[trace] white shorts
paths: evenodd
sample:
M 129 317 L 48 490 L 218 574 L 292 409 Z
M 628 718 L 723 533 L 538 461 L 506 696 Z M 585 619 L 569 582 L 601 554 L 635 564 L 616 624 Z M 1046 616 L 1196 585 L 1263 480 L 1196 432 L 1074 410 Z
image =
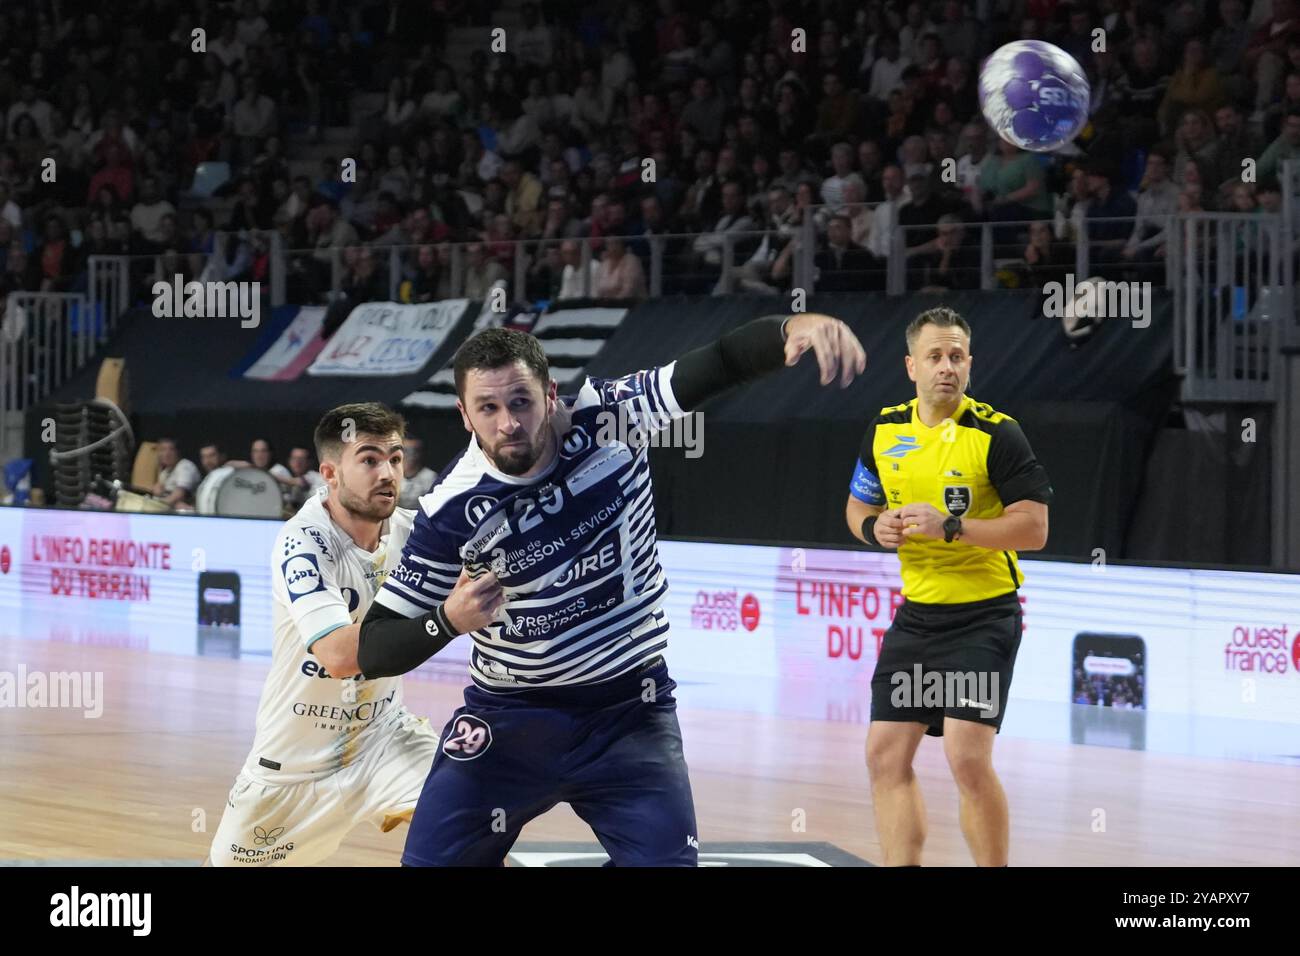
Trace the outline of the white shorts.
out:
M 403 711 L 395 715 L 353 764 L 315 780 L 285 785 L 265 785 L 240 772 L 232 789 L 209 854 L 212 866 L 304 866 L 320 863 L 332 855 L 352 828 L 365 820 L 386 831 L 411 817 L 439 746 L 439 737 L 425 719 Z

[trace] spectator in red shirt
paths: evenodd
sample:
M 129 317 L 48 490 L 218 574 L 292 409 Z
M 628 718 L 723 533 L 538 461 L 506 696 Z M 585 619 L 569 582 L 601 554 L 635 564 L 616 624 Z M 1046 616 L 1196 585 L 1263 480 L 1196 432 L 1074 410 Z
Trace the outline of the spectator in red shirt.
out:
M 133 176 L 131 168 L 123 162 L 123 151 L 117 143 L 110 143 L 105 152 L 105 165 L 91 178 L 87 192 L 87 204 L 94 202 L 102 186 L 110 186 L 121 203 L 130 202 L 133 192 Z

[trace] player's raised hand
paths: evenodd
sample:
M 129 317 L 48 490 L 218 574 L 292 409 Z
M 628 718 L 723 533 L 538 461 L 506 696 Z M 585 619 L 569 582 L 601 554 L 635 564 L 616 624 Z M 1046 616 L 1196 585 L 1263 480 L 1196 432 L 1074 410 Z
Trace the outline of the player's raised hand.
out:
M 786 325 L 785 364 L 791 366 L 797 364 L 803 354 L 810 349 L 815 353 L 820 369 L 820 384 L 827 385 L 839 378 L 841 388 L 847 387 L 856 376 L 865 370 L 866 354 L 860 342 L 844 321 L 823 314 L 801 313 L 791 318 Z
M 462 634 L 478 630 L 489 625 L 496 619 L 505 599 L 504 592 L 495 574 L 490 570 L 472 579 L 467 570 L 463 567 L 461 573 L 443 608 L 444 612 L 457 633 Z

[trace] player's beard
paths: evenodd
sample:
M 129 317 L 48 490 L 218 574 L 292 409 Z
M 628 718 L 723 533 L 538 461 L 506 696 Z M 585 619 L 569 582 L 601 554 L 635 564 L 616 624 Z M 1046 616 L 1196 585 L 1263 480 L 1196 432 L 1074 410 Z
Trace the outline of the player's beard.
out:
M 506 475 L 519 476 L 530 470 L 537 462 L 545 451 L 548 436 L 552 429 L 549 413 L 543 420 L 536 434 L 530 438 L 522 438 L 523 444 L 511 444 L 501 440 L 494 446 L 489 446 L 480 434 L 478 438 L 479 444 L 495 468 Z M 511 441 L 521 441 L 516 438 Z
M 385 484 L 372 488 L 368 497 L 349 489 L 340 471 L 338 497 L 339 503 L 348 513 L 360 519 L 372 521 L 383 521 L 390 517 L 396 509 L 399 489 L 395 484 Z M 377 495 L 382 490 L 390 490 L 394 493 L 392 499 Z

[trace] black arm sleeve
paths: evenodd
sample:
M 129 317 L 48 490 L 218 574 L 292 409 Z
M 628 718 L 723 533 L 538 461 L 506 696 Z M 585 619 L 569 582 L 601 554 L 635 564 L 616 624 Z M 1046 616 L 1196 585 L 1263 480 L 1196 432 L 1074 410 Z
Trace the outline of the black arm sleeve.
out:
M 993 433 L 988 452 L 987 465 L 990 480 L 1004 506 L 1024 499 L 1050 504 L 1054 493 L 1046 471 L 1036 459 L 1023 432 L 1014 420 L 1004 418 Z
M 411 671 L 423 663 L 458 636 L 452 629 L 440 604 L 433 611 L 417 618 L 407 618 L 376 602 L 371 605 L 359 631 L 357 659 L 358 666 L 365 678 L 393 677 Z
M 684 354 L 677 359 L 672 378 L 672 390 L 681 408 L 689 410 L 734 386 L 759 378 L 784 366 L 784 339 L 782 327 L 787 315 L 763 317 L 744 324 L 707 345 Z

